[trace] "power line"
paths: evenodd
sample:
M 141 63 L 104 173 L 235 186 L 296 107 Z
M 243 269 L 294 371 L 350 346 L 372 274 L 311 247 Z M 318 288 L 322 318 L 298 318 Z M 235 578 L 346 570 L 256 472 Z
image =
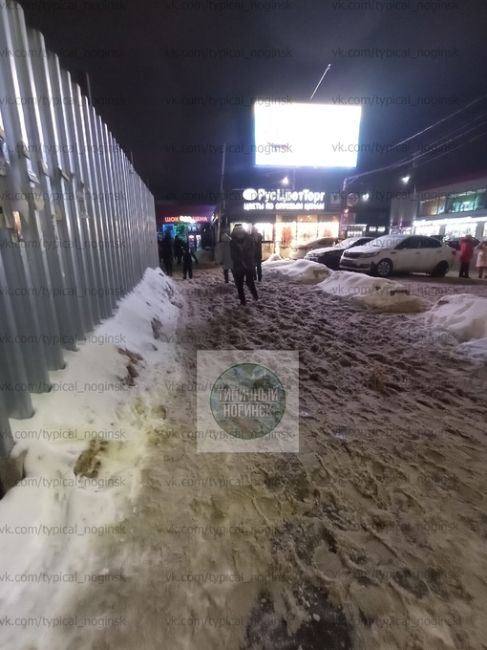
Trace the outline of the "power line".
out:
M 472 101 L 465 106 L 450 114 L 409 137 L 397 143 L 392 148 L 397 147 L 425 133 L 448 120 L 449 119 L 461 113 L 482 100 L 487 98 L 487 94 L 486 94 Z
M 423 164 L 427 164 L 447 154 L 457 150 L 464 146 L 464 145 L 475 141 L 479 139 L 485 135 L 487 135 L 487 130 L 486 130 L 474 137 L 469 139 L 469 140 L 462 142 L 456 147 L 452 149 L 447 152 L 442 153 L 424 162 Z
M 429 163 L 460 148 L 465 145 L 478 139 L 486 133 L 484 131 L 476 137 L 460 143 L 459 146 L 444 152 L 425 161 L 423 159 L 431 154 L 431 152 L 449 143 L 454 142 L 482 126 L 486 121 L 481 122 L 462 131 L 463 125 L 442 136 L 432 143 L 433 147 L 427 152 L 413 154 L 410 158 L 405 158 L 390 164 L 348 177 L 344 181 L 344 189 L 350 183 L 366 176 L 385 171 L 389 171 L 413 164 L 418 167 Z M 434 125 L 418 133 L 396 144 L 393 148 L 412 140 L 420 134 L 430 130 Z M 477 120 L 487 115 L 485 111 L 473 119 Z M 470 104 L 478 103 L 482 98 L 479 98 Z M 454 133 L 461 132 L 451 137 Z M 422 161 L 418 165 L 418 161 Z M 444 118 L 443 121 L 449 118 Z M 460 110 L 465 110 L 466 108 Z
M 405 158 L 397 163 L 404 165 L 413 164 L 438 149 L 456 141 L 487 123 L 487 119 L 483 119 L 482 121 L 474 125 L 470 125 L 466 129 L 462 126 L 432 142 L 427 151 L 420 153 L 413 154 L 410 158 Z M 479 115 L 476 119 L 487 117 L 487 112 Z M 443 152 L 446 156 L 451 150 Z

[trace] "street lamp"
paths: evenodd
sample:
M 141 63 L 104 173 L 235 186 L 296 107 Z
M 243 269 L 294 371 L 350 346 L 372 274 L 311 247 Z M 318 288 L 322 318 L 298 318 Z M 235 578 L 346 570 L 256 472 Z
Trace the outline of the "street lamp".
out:
M 411 179 L 411 176 L 409 175 L 407 175 L 403 177 L 402 176 L 401 180 L 403 184 L 407 185 Z
M 281 180 L 281 184 L 285 186 L 289 185 L 289 179 L 287 175 L 286 177 L 285 177 Z
M 369 193 L 365 193 L 362 197 L 363 202 L 364 201 L 368 201 L 370 197 Z

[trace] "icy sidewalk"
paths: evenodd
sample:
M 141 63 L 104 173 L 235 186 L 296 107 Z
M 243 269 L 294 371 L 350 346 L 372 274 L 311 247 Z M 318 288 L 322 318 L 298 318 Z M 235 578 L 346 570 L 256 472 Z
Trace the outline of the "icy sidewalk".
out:
M 0 647 L 18 650 L 68 650 L 72 638 L 89 634 L 93 628 L 123 626 L 123 614 L 99 611 L 90 618 L 77 617 L 76 603 L 91 586 L 106 582 L 120 583 L 123 577 L 107 565 L 102 566 L 96 552 L 97 543 L 111 539 L 122 542 L 125 536 L 124 521 L 140 490 L 142 469 L 151 432 L 161 417 L 159 406 L 164 400 L 164 381 L 171 377 L 177 380 L 178 357 L 175 340 L 180 305 L 176 299 L 173 283 L 159 271 L 148 269 L 142 282 L 121 302 L 116 315 L 97 328 L 76 352 L 66 354 L 67 368 L 51 375 L 54 390 L 46 395 L 35 396 L 36 415 L 32 419 L 12 422 L 13 435 L 17 442 L 14 454 L 25 454 L 25 479 L 0 501 Z
M 29 554 L 33 565 L 78 570 L 100 578 L 81 585 L 23 585 L 24 609 L 18 586 L 9 605 L 6 588 L 3 593 L 6 609 L 72 617 L 25 637 L 8 629 L 7 646 L 27 650 L 271 650 L 283 649 L 329 650 L 452 650 L 482 647 L 487 634 L 484 612 L 487 564 L 483 513 L 487 456 L 485 441 L 485 378 L 473 364 L 449 356 L 455 345 L 438 337 L 421 314 L 383 313 L 289 280 L 263 279 L 260 302 L 241 308 L 232 285 L 223 285 L 220 273 L 198 272 L 193 281 L 173 283 L 182 292 L 165 300 L 175 322 L 165 332 L 150 315 L 132 325 L 145 344 L 132 350 L 119 369 L 126 374 L 129 361 L 140 372 L 142 364 L 133 353 L 149 358 L 152 344 L 158 347 L 153 364 L 134 378 L 138 385 L 118 414 L 138 441 L 144 436 L 147 446 L 127 445 L 116 467 L 132 479 L 132 489 L 105 490 L 82 513 L 121 528 L 94 538 L 66 537 L 55 547 L 36 537 L 42 555 Z M 196 351 L 198 350 L 300 350 L 300 454 L 196 454 Z M 70 520 L 70 497 L 54 510 L 58 521 Z M 101 454 L 100 477 L 120 476 L 115 470 Z M 72 465 L 86 444 L 78 444 L 72 456 Z M 100 422 L 119 422 L 105 412 Z M 176 361 L 178 373 L 169 372 Z

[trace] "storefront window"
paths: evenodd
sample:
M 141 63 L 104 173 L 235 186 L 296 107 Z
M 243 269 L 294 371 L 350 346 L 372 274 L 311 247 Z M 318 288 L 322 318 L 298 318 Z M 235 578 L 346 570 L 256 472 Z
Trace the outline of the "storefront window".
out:
M 436 197 L 422 201 L 420 201 L 419 212 L 420 217 L 436 216 L 443 213 L 445 210 L 446 196 L 436 196 Z
M 231 233 L 236 225 L 242 226 L 249 234 L 251 231 L 253 223 L 247 222 L 237 221 L 239 222 L 231 222 L 230 225 L 230 233 Z
M 260 234 L 262 235 L 263 241 L 273 241 L 273 224 L 269 222 L 258 222 L 254 224 L 249 222 L 236 221 L 230 223 L 230 234 L 237 223 L 240 224 L 249 234 L 252 230 L 252 228 L 255 224 L 255 226 Z
M 475 236 L 477 224 L 475 221 L 466 223 L 462 221 L 458 221 L 453 220 L 451 224 L 447 224 L 445 227 L 445 236 L 452 238 L 465 236 L 469 234 Z
M 414 222 L 414 234 L 426 236 L 430 236 L 439 235 L 441 227 L 439 223 L 431 222 L 432 221 L 428 222 L 420 223 Z
M 273 241 L 273 224 L 269 222 L 259 222 L 254 225 L 258 231 L 262 236 L 263 240 L 267 242 Z
M 476 201 L 476 206 L 474 209 L 480 210 L 481 209 L 486 209 L 487 207 L 487 191 L 485 190 L 480 190 L 477 192 Z
M 339 217 L 338 216 L 330 218 L 332 219 L 330 220 L 319 223 L 319 233 L 318 237 L 327 237 L 338 238 L 339 232 Z
M 446 212 L 462 212 L 483 209 L 487 208 L 486 190 L 480 190 L 478 191 L 472 191 L 455 194 L 450 195 L 447 199 L 446 204 Z
M 296 230 L 296 245 L 303 245 L 319 237 L 318 222 L 318 217 L 315 215 L 305 215 L 297 217 Z
M 438 213 L 438 198 L 434 198 L 436 199 L 431 199 L 420 202 L 419 216 L 423 217 L 432 216 L 436 216 Z

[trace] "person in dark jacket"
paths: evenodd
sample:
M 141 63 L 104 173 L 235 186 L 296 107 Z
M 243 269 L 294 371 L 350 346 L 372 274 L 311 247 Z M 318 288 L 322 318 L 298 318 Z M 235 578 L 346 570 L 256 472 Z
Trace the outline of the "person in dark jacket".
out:
M 183 256 L 184 248 L 184 242 L 180 239 L 178 235 L 176 235 L 174 241 L 174 255 L 176 260 L 176 264 L 179 265 L 181 262 Z
M 254 274 L 254 280 L 257 279 L 260 283 L 262 279 L 262 243 L 263 237 L 254 225 L 252 228 L 252 236 L 254 240 L 255 248 L 255 260 L 256 264 Z
M 242 225 L 236 225 L 232 232 L 231 237 L 230 248 L 232 260 L 232 272 L 237 289 L 239 298 L 242 305 L 246 305 L 246 299 L 244 289 L 244 283 L 245 283 L 254 299 L 257 300 L 258 296 L 254 281 L 254 275 L 256 263 L 255 256 L 255 243 L 253 237 L 245 231 Z
M 172 276 L 173 268 L 173 243 L 172 238 L 169 232 L 166 232 L 161 241 L 160 246 L 160 257 L 163 263 L 164 269 L 167 275 Z
M 195 255 L 191 249 L 188 243 L 181 242 L 182 248 L 183 275 L 183 279 L 187 279 L 187 275 L 191 280 L 193 276 L 193 267 L 192 263 L 194 258 L 195 263 L 199 263 Z
M 459 278 L 470 278 L 469 272 L 470 270 L 470 264 L 474 255 L 475 245 L 474 241 L 471 235 L 467 235 L 467 236 L 461 239 L 460 246 L 460 267 Z

